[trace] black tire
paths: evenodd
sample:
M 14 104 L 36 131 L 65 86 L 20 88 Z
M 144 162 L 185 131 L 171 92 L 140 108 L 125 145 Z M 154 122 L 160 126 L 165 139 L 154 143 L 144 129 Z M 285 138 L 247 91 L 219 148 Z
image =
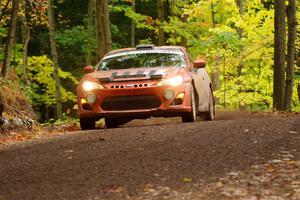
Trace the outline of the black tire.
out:
M 187 122 L 195 122 L 197 118 L 198 108 L 197 109 L 196 97 L 194 89 L 192 89 L 191 96 L 191 112 L 185 113 L 182 115 L 182 122 L 186 123 Z
M 120 125 L 118 120 L 113 118 L 105 118 L 105 122 L 106 128 L 118 128 L 119 124 Z
M 96 121 L 94 118 L 80 118 L 80 124 L 81 130 L 84 130 L 95 129 Z

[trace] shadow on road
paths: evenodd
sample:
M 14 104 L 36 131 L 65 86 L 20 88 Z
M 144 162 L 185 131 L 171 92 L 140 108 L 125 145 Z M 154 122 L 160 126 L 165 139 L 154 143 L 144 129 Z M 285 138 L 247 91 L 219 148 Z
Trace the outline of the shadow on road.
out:
M 141 120 L 134 120 L 122 126 L 123 127 L 143 126 L 149 126 L 167 124 L 172 124 L 181 123 L 181 118 L 179 117 L 174 117 L 172 118 L 152 118 Z M 256 113 L 244 111 L 224 111 L 222 112 L 217 112 L 214 120 L 216 121 L 225 120 L 229 120 L 246 119 L 262 117 L 262 116 Z

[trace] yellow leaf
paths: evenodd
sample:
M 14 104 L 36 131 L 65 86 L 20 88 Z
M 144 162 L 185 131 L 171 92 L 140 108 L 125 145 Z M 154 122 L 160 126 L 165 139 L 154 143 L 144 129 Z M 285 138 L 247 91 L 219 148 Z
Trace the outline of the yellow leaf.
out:
M 186 177 L 182 179 L 184 183 L 185 182 L 191 182 L 193 180 L 190 178 L 186 178 Z

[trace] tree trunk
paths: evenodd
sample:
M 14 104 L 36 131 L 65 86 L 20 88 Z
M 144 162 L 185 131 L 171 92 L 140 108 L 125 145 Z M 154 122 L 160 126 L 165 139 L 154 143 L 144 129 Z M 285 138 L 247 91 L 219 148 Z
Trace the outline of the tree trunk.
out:
M 101 0 L 96 0 L 96 32 L 97 50 L 97 54 L 96 52 L 97 58 L 97 62 L 101 60 L 105 53 L 104 33 L 104 30 L 102 20 L 102 16 L 103 12 L 101 2 Z
M 215 18 L 214 4 L 213 0 L 211 0 L 211 15 L 212 23 L 212 27 L 215 28 L 215 23 L 216 25 Z
M 26 16 L 25 14 L 23 15 L 22 15 L 20 20 L 22 24 L 21 28 L 22 36 L 23 50 L 22 48 L 23 53 L 22 58 L 23 60 L 22 69 L 25 82 L 28 85 L 30 85 L 30 81 L 27 74 L 27 62 L 28 50 L 28 46 L 30 39 L 30 29 L 28 26 Z M 21 0 L 21 7 L 24 12 L 25 13 L 26 13 L 26 9 L 25 2 L 24 0 Z
M 94 30 L 94 14 L 95 4 L 95 0 L 89 0 L 88 9 L 88 30 Z M 86 63 L 87 65 L 91 65 L 92 63 L 92 51 L 88 51 L 86 57 Z
M 0 17 L 2 14 L 2 0 L 0 0 Z
M 236 3 L 239 9 L 239 13 L 241 17 L 244 15 L 244 0 L 236 0 Z M 238 28 L 237 30 L 240 40 L 243 36 L 243 31 L 245 31 L 241 28 Z
M 180 45 L 184 47 L 187 47 L 187 41 L 186 37 L 182 36 L 181 37 Z
M 22 27 L 22 33 L 23 47 L 22 49 L 23 53 L 22 58 L 23 61 L 22 68 L 24 79 L 26 84 L 29 85 L 31 84 L 29 78 L 28 79 L 27 68 L 27 64 L 28 50 L 28 46 L 30 39 L 30 29 L 27 25 L 23 24 Z
M 300 102 L 300 83 L 298 83 L 297 86 L 298 99 Z
M 285 43 L 286 39 L 285 24 L 285 15 L 286 17 L 285 8 L 286 8 L 285 4 L 285 0 L 276 0 L 275 3 L 275 36 L 274 63 L 274 73 L 273 100 L 273 108 L 280 111 L 285 109 L 284 108 L 284 98 L 285 92 L 284 93 L 285 86 L 284 88 L 285 82 L 285 48 L 286 44 Z
M 285 110 L 290 111 L 291 109 L 292 100 L 293 92 L 294 72 L 295 54 L 296 31 L 296 9 L 295 0 L 289 0 L 289 4 L 287 7 L 287 11 L 288 31 L 288 37 L 287 58 L 286 75 L 285 96 L 285 102 L 284 106 Z
M 157 5 L 158 19 L 159 23 L 158 38 L 158 45 L 160 46 L 164 45 L 164 40 L 165 40 L 164 36 L 164 32 L 162 26 L 162 24 L 164 20 L 164 4 L 163 0 L 157 0 Z
M 135 37 L 136 33 L 136 26 L 135 21 L 136 20 L 132 19 L 131 26 L 131 47 L 135 47 L 136 45 Z M 135 12 L 136 10 L 135 4 L 135 0 L 132 0 L 132 11 Z
M 166 3 L 168 7 L 167 6 L 168 10 L 169 11 L 165 11 L 168 13 L 168 16 L 178 16 L 176 17 L 180 18 L 180 15 L 177 14 L 175 9 L 174 9 L 176 6 L 176 0 L 166 0 Z M 177 33 L 175 32 L 170 36 L 174 42 L 172 42 L 172 45 L 177 45 Z M 181 40 L 182 42 L 182 39 Z
M 213 91 L 215 91 L 219 89 L 220 87 L 220 69 L 218 65 L 216 70 L 215 68 L 215 70 L 212 74 L 212 87 Z
M 239 9 L 239 13 L 242 18 L 244 14 L 244 0 L 236 0 L 236 3 Z M 243 61 L 243 57 L 242 59 L 237 67 L 237 76 L 241 76 L 243 67 L 244 67 Z M 237 28 L 237 32 L 239 36 L 239 39 L 242 39 L 243 38 L 243 34 L 244 30 L 241 28 Z
M 15 34 L 16 28 L 17 19 L 17 15 L 19 8 L 19 0 L 13 0 L 13 2 L 11 14 L 10 24 L 8 32 L 7 40 L 5 48 L 4 58 L 3 65 L 1 72 L 1 75 L 5 78 L 6 78 L 10 67 L 11 61 L 11 53 L 14 41 Z
M 103 0 L 103 25 L 105 33 L 105 38 L 104 36 L 105 42 L 105 53 L 109 52 L 112 48 L 112 44 L 111 31 L 110 26 L 109 11 L 108 0 Z
M 188 42 L 185 36 L 181 35 L 181 38 L 180 45 L 184 47 L 187 47 L 187 42 Z M 182 21 L 185 23 L 187 23 L 187 20 L 188 16 L 187 15 L 183 15 L 182 17 Z
M 211 76 L 212 78 L 212 87 L 213 91 L 215 91 L 219 89 L 220 87 L 220 58 L 218 55 L 216 59 L 217 61 L 217 65 L 215 70 L 214 68 Z M 216 24 L 215 19 L 215 15 L 214 4 L 213 0 L 211 0 L 211 16 L 212 24 L 212 28 L 215 28 Z
M 2 114 L 4 111 L 4 104 L 3 106 L 1 95 L 0 98 L 0 128 L 3 123 L 2 118 Z
M 56 42 L 55 35 L 56 35 L 55 30 L 55 22 L 54 15 L 53 4 L 52 0 L 48 0 L 48 15 L 49 31 L 51 48 L 52 58 L 54 66 L 54 73 L 56 85 L 55 84 L 56 90 L 56 115 L 57 119 L 62 119 L 62 106 L 60 88 L 59 68 L 58 65 L 58 58 Z
M 108 0 L 96 0 L 96 30 L 97 50 L 97 60 L 100 61 L 105 54 L 112 49 L 112 43 L 110 25 L 109 15 Z

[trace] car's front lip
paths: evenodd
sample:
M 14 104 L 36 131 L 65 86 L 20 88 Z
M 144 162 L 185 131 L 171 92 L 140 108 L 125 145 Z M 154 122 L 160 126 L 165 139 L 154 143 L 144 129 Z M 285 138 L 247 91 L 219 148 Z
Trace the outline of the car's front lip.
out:
M 83 91 L 79 91 L 78 98 L 78 113 L 79 117 L 89 117 L 93 116 L 104 117 L 117 116 L 132 117 L 155 116 L 163 116 L 176 115 L 176 113 L 189 112 L 191 108 L 189 100 L 190 83 L 186 82 L 176 87 L 168 86 L 158 86 L 154 84 L 148 83 L 138 83 L 138 87 L 134 87 L 135 83 L 126 83 L 127 87 L 120 88 L 112 87 L 114 85 L 106 85 L 106 89 L 91 91 L 97 95 L 97 101 L 91 105 L 92 110 L 83 110 L 81 102 L 81 98 L 83 100 L 88 93 Z M 158 98 L 161 102 L 160 106 L 153 108 L 138 109 L 126 110 L 106 110 L 102 108 L 102 104 L 105 98 L 110 97 L 120 97 L 139 96 L 143 95 L 152 95 Z M 175 97 L 181 93 L 185 94 L 182 104 L 178 105 L 171 105 Z M 164 99 L 163 92 L 168 89 L 173 90 L 175 94 L 174 98 L 170 100 Z

